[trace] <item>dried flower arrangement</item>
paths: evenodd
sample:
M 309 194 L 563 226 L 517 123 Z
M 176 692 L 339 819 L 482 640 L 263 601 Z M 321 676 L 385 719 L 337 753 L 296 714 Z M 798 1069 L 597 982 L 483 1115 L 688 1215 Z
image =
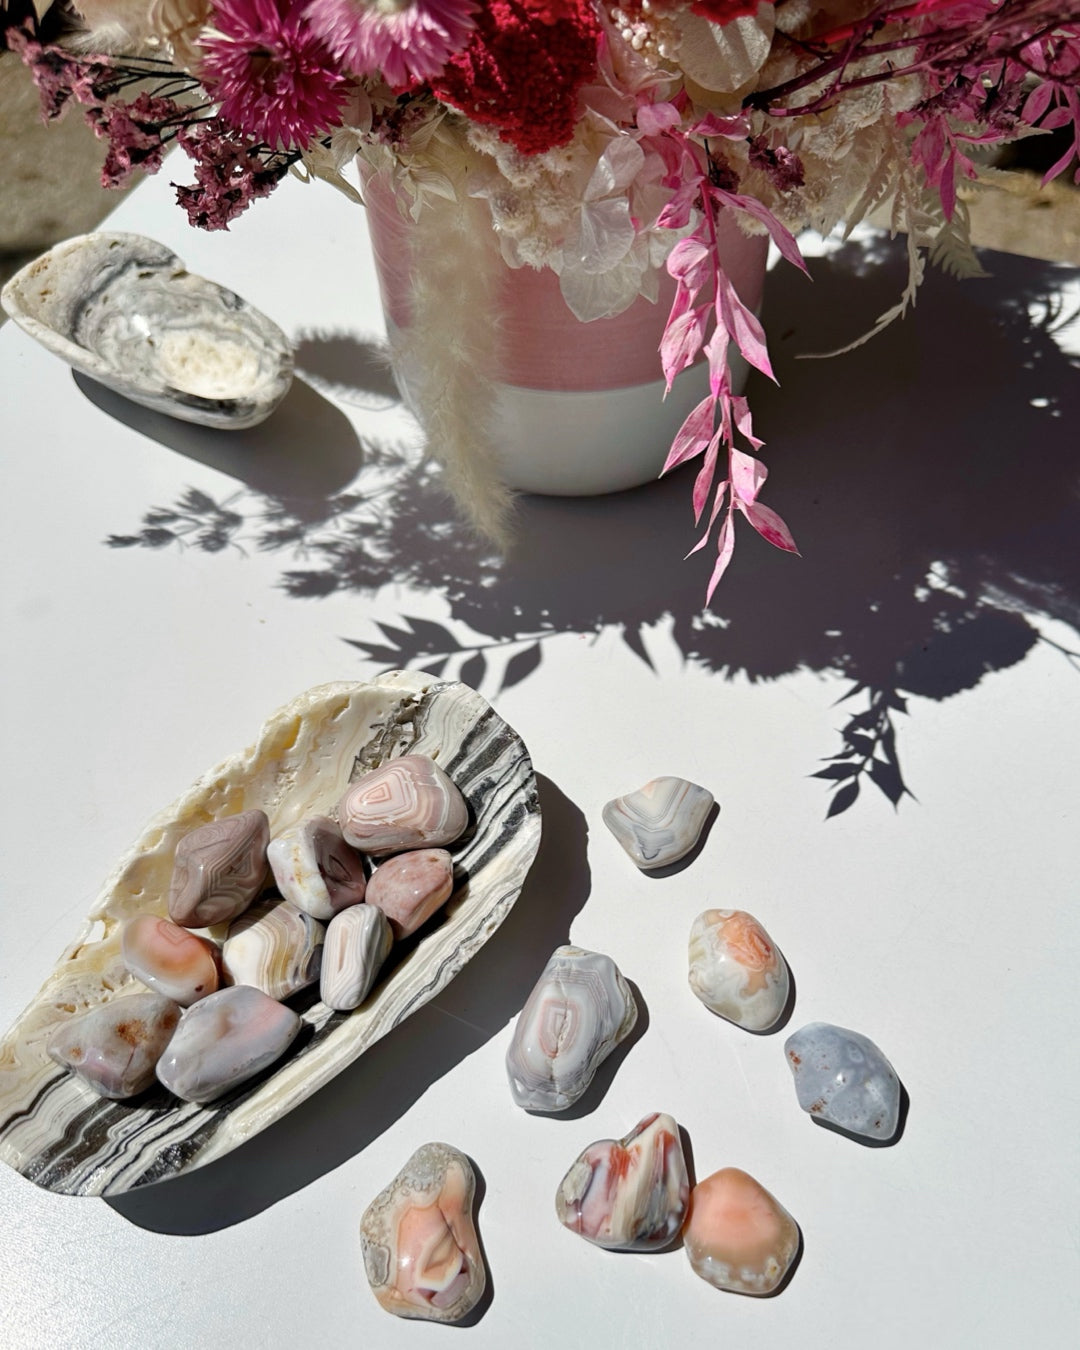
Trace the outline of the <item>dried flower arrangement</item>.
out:
M 1080 9 L 1075 0 L 487 0 L 74 0 L 88 30 L 75 44 L 47 45 L 9 13 L 5 38 L 34 71 L 46 117 L 57 117 L 74 101 L 109 146 L 103 179 L 120 186 L 137 170 L 155 172 L 173 141 L 193 160 L 195 183 L 177 187 L 177 200 L 197 227 L 221 230 L 290 172 L 333 181 L 356 196 L 342 174 L 359 153 L 373 170 L 388 173 L 416 223 L 436 204 L 485 203 L 496 246 L 509 266 L 551 268 L 569 308 L 582 321 L 620 313 L 641 294 L 655 300 L 662 268 L 678 287 L 659 354 L 666 383 L 704 356 L 711 388 L 675 437 L 664 470 L 700 458 L 692 505 L 707 527 L 694 552 L 717 533 L 709 597 L 731 559 L 738 513 L 771 544 L 796 550 L 785 522 L 759 499 L 766 474 L 747 401 L 730 387 L 728 354 L 734 347 L 757 369 L 772 377 L 764 331 L 725 275 L 714 248 L 717 218 L 732 214 L 748 232 L 767 232 L 787 260 L 802 267 L 795 232 L 852 227 L 883 204 L 908 242 L 909 284 L 874 332 L 912 305 L 928 259 L 960 274 L 978 274 L 960 183 L 981 181 L 976 151 L 1031 134 L 1069 128 L 1070 143 L 1045 179 L 1073 172 L 1080 143 Z M 473 479 L 461 498 L 481 524 L 498 533 L 503 497 Z

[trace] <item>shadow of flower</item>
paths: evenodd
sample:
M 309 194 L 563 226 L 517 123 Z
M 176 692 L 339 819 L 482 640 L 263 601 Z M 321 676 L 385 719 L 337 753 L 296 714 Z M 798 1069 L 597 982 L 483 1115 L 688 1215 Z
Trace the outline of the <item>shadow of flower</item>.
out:
M 1058 337 L 1073 318 L 1060 300 L 1080 273 L 1034 260 L 992 255 L 990 279 L 961 283 L 936 275 L 925 285 L 916 311 L 868 344 L 832 361 L 799 360 L 800 354 L 842 346 L 892 303 L 906 276 L 902 247 L 882 237 L 812 261 L 813 288 L 787 268 L 771 274 L 764 315 L 781 388 L 759 379 L 749 392 L 772 475 L 768 500 L 794 528 L 804 558 L 780 554 L 743 529 L 735 561 L 708 611 L 701 604 L 711 559 L 679 560 L 695 536 L 687 513 L 694 465 L 644 488 L 604 498 L 520 498 L 512 552 L 503 558 L 459 523 L 432 466 L 406 447 L 365 445 L 363 470 L 347 491 L 325 497 L 250 492 L 192 513 L 191 493 L 182 502 L 186 524 L 148 512 L 140 534 L 112 536 L 113 546 L 161 547 L 210 530 L 215 546 L 227 511 L 226 538 L 292 557 L 280 583 L 294 597 L 370 591 L 390 582 L 443 595 L 449 612 L 445 623 L 409 614 L 347 639 L 365 661 L 381 668 L 412 666 L 498 691 L 529 678 L 542 663 L 544 644 L 563 635 L 617 630 L 628 647 L 651 665 L 646 636 L 661 628 L 685 659 L 724 678 L 774 679 L 798 670 L 828 672 L 851 681 L 839 744 L 816 775 L 831 791 L 828 815 L 848 810 L 868 783 L 897 805 L 910 791 L 901 771 L 896 725 L 911 696 L 943 700 L 1022 660 L 1041 639 L 1040 621 L 1053 618 L 1080 630 L 1080 561 L 1076 552 L 1080 381 Z M 313 337 L 308 365 L 337 370 L 342 338 L 332 337 L 333 352 L 320 357 Z

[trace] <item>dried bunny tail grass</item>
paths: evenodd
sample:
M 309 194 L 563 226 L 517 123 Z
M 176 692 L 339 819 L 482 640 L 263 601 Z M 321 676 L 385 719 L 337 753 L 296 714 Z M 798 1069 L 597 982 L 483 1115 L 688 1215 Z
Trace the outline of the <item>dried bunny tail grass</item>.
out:
M 427 430 L 429 449 L 443 467 L 447 488 L 473 527 L 501 548 L 508 546 L 513 493 L 502 480 L 499 451 L 493 432 L 495 390 L 488 372 L 494 370 L 499 336 L 497 280 L 501 258 L 485 205 L 460 192 L 456 201 L 440 200 L 421 209 L 410 233 L 413 256 L 419 265 L 412 268 L 412 318 L 407 330 L 397 336 L 392 351 L 394 361 L 414 374 L 415 410 Z
M 116 55 L 131 55 L 152 49 L 157 37 L 146 0 L 75 0 L 73 7 L 82 23 L 82 29 L 71 36 L 67 44 L 76 53 L 104 53 Z
M 186 70 L 197 71 L 201 58 L 201 52 L 197 45 L 197 41 L 210 19 L 210 0 L 152 0 L 149 10 L 150 22 L 155 33 L 164 41 L 171 51 L 176 62 Z

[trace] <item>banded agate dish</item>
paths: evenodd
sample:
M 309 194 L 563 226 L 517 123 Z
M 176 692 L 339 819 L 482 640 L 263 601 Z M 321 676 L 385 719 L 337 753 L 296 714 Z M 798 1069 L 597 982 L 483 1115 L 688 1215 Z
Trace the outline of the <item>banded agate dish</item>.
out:
M 72 367 L 135 402 L 184 421 L 222 429 L 247 429 L 265 420 L 287 394 L 293 378 L 293 355 L 286 335 L 267 316 L 232 291 L 187 270 L 178 256 L 159 242 L 136 234 L 97 232 L 64 240 L 14 274 L 0 294 L 0 304 L 21 328 Z
M 266 719 L 253 745 L 210 769 L 189 790 L 153 818 L 108 877 L 81 933 L 63 953 L 37 995 L 0 1043 L 0 1158 L 46 1189 L 69 1194 L 115 1195 L 192 1170 L 221 1157 L 304 1100 L 445 987 L 493 934 L 515 903 L 540 842 L 540 809 L 531 761 L 523 742 L 479 694 L 461 684 L 440 682 L 416 672 L 397 671 L 369 683 L 335 683 L 311 689 Z M 272 834 L 314 814 L 330 815 L 350 781 L 407 752 L 434 757 L 460 789 L 469 807 L 470 827 L 452 849 L 456 889 L 436 920 L 391 955 L 369 995 L 351 1012 L 334 1011 L 314 995 L 299 1010 L 305 1027 L 275 1071 L 206 1106 L 182 1102 L 162 1090 L 131 1102 L 102 1100 L 46 1054 L 46 1043 L 65 1020 L 143 987 L 124 968 L 120 939 L 125 923 L 137 913 L 165 914 L 175 846 L 188 830 L 246 809 L 261 808 L 269 815 Z

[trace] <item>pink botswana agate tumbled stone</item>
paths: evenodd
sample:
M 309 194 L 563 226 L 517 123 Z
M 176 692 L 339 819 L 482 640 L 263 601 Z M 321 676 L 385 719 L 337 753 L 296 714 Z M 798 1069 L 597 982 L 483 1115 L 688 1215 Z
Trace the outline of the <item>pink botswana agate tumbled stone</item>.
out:
M 259 1073 L 283 1054 L 300 1030 L 301 1020 L 296 1013 L 252 986 L 240 985 L 219 990 L 188 1009 L 156 1066 L 156 1075 L 163 1085 L 183 1100 L 200 1104 L 210 1102 Z
M 266 854 L 276 882 L 283 897 L 319 921 L 329 922 L 339 911 L 364 901 L 366 882 L 362 856 L 344 841 L 338 824 L 325 816 L 312 816 L 283 831 L 271 840 Z
M 689 1218 L 683 1231 L 684 1246 L 694 1272 L 718 1289 L 754 1295 L 771 1294 L 781 1283 L 798 1254 L 799 1230 L 791 1216 L 756 1179 L 737 1168 L 724 1168 L 697 1184 L 691 1194 Z
M 124 963 L 129 972 L 149 988 L 167 997 L 186 1007 L 215 991 L 219 983 L 219 958 L 214 945 L 169 920 L 151 914 L 142 914 L 131 919 L 124 927 L 121 946 Z
M 397 1316 L 452 1323 L 462 1320 L 476 1305 L 484 1292 L 487 1276 L 472 1212 L 476 1178 L 467 1157 L 447 1144 L 427 1143 L 415 1152 L 396 1177 L 371 1203 L 361 1219 L 361 1237 L 365 1270 L 374 1295 L 383 1308 Z
M 269 841 L 269 823 L 265 812 L 256 809 L 239 813 L 194 829 L 182 838 L 176 849 L 168 906 L 170 919 L 186 928 L 203 927 L 233 919 L 247 908 L 259 893 L 268 875 L 266 852 Z
M 625 1139 L 594 1142 L 583 1152 L 565 1176 L 556 1195 L 556 1212 L 563 1225 L 600 1247 L 619 1250 L 646 1251 L 665 1247 L 681 1229 L 689 1203 L 689 1180 L 677 1124 L 669 1114 L 654 1113 L 642 1119 Z
M 449 899 L 453 889 L 453 865 L 451 856 L 445 849 L 424 849 L 401 854 L 388 859 L 377 868 L 368 884 L 367 903 L 381 910 L 389 921 L 395 937 L 398 941 L 414 932 Z
M 155 1066 L 173 1036 L 181 1016 L 181 1010 L 174 1001 L 152 991 L 144 991 L 118 998 L 64 1022 L 53 1034 L 47 1045 L 48 1054 L 54 1061 L 74 1071 L 100 1096 L 116 1100 L 140 1094 L 155 1082 Z
M 468 809 L 460 791 L 441 768 L 431 759 L 423 755 L 411 754 L 394 759 L 364 775 L 348 788 L 339 803 L 338 818 L 346 841 L 363 852 L 377 856 L 407 850 L 446 845 L 458 839 L 468 824 Z

